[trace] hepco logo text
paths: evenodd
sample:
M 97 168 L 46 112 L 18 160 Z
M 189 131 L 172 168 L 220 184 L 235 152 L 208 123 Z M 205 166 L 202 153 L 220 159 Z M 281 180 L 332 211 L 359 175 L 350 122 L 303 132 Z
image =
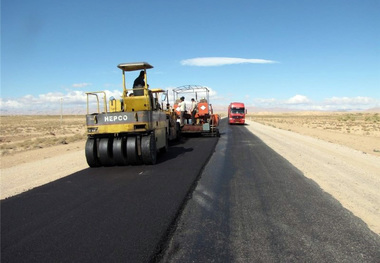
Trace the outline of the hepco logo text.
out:
M 123 121 L 127 121 L 128 118 L 127 115 L 120 115 L 116 116 L 104 116 L 104 122 L 114 122 Z

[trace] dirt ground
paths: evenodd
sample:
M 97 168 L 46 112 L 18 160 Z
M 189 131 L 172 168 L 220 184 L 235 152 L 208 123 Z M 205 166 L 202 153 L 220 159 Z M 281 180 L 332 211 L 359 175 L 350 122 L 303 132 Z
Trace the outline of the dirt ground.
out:
M 363 152 L 369 154 L 380 156 L 380 117 L 379 113 L 325 113 L 302 112 L 298 113 L 287 113 L 274 115 L 269 113 L 261 113 L 253 115 L 248 115 L 248 119 L 266 125 L 285 130 L 290 131 L 320 139 L 333 143 L 346 146 Z
M 380 120 L 378 114 L 298 114 L 257 114 L 248 117 L 248 123 L 247 128 L 311 179 L 315 181 L 321 188 L 339 201 L 345 207 L 365 222 L 371 230 L 380 235 L 380 178 Z M 8 119 L 1 116 L 1 136 L 0 140 L 1 152 L 1 200 L 84 169 L 88 168 L 84 153 L 85 138 L 83 117 L 69 116 L 62 120 L 56 116 L 41 117 L 37 122 L 31 116 L 27 123 L 21 119 Z
M 72 115 L 66 116 L 46 115 L 42 116 L 36 115 L 30 115 L 28 116 L 0 116 L 1 135 L 0 136 L 0 156 L 6 156 L 37 149 L 46 149 L 53 146 L 65 145 L 82 140 L 86 139 L 85 130 L 85 117 Z

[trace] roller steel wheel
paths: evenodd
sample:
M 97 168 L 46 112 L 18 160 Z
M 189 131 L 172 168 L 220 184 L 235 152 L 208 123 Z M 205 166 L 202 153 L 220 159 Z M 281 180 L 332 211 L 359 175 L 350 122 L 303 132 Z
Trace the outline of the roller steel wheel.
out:
M 154 133 L 142 137 L 141 142 L 142 159 L 144 164 L 152 165 L 156 163 L 157 156 L 156 143 Z
M 127 144 L 126 148 L 127 156 L 127 160 L 128 164 L 134 164 L 138 163 L 139 157 L 138 159 L 137 146 L 137 140 L 135 136 L 130 136 L 132 137 L 127 137 Z
M 119 138 L 114 138 L 113 143 L 113 158 L 116 165 L 123 166 L 128 164 L 127 159 L 126 140 L 126 138 L 125 137 L 121 137 Z
M 86 142 L 85 149 L 85 154 L 87 162 L 90 167 L 97 167 L 101 166 L 98 156 L 97 146 L 97 142 L 95 138 L 88 138 Z
M 112 154 L 112 147 L 113 139 L 111 138 L 101 138 L 99 141 L 99 148 L 98 146 L 99 154 L 99 158 L 101 165 L 106 166 L 110 166 L 114 165 L 114 162 Z

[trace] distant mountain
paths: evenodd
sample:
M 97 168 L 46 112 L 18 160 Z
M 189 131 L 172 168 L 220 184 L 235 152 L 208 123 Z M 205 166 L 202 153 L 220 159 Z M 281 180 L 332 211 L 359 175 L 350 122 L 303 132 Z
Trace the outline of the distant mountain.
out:
M 376 108 L 367 109 L 369 110 L 364 110 L 365 112 L 376 113 L 380 113 L 380 107 L 374 107 Z

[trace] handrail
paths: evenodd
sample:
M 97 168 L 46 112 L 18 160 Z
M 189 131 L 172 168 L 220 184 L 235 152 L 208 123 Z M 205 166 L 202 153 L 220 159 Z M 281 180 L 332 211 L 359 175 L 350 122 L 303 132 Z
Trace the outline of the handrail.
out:
M 100 112 L 100 107 L 99 103 L 100 104 L 99 100 L 98 93 L 102 93 L 104 95 L 103 98 L 104 108 L 104 112 L 107 113 L 106 93 L 103 91 L 96 91 L 94 92 L 86 92 L 87 98 L 87 114 L 89 114 L 89 95 L 93 95 L 96 96 L 97 100 L 97 110 L 99 114 Z

